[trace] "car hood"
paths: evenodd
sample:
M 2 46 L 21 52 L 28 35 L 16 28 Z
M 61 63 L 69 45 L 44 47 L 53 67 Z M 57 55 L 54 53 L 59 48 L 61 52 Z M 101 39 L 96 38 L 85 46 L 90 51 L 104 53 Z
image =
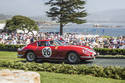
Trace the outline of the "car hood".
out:
M 91 49 L 89 47 L 83 46 L 71 45 L 67 45 L 63 46 L 59 46 L 65 49 L 67 48 L 70 49 L 85 49 L 86 48 Z
M 80 48 L 85 48 L 92 49 L 88 46 L 83 46 L 71 45 L 67 45 L 67 47 L 71 47 Z
M 64 49 L 68 48 L 69 49 L 79 49 L 77 50 L 82 49 L 80 50 L 84 49 L 94 54 L 96 54 L 96 53 L 93 49 L 88 46 L 83 46 L 71 45 L 66 45 L 68 46 L 64 46 Z

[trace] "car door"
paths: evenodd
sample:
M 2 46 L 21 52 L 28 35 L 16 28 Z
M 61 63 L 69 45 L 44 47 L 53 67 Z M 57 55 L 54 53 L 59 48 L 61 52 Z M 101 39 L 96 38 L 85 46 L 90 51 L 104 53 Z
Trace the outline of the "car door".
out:
M 50 46 L 49 41 L 39 41 L 38 46 L 36 50 L 37 56 L 39 58 L 45 58 L 52 59 L 56 58 L 57 51 L 55 50 L 55 46 Z
M 63 59 L 65 57 L 62 56 L 63 54 L 62 50 L 60 48 L 61 46 L 59 44 L 56 40 L 52 40 L 54 41 L 49 41 L 50 45 L 50 47 L 52 50 L 53 54 L 53 58 L 56 59 Z

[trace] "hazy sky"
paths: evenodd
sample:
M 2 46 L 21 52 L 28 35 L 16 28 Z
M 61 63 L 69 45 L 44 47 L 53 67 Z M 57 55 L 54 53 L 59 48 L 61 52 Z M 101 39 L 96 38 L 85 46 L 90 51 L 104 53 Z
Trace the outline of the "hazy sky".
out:
M 49 0 L 0 0 L 0 13 L 6 14 L 10 14 L 12 15 L 16 14 L 21 15 L 32 16 L 45 15 L 45 11 L 49 10 L 48 9 L 48 6 L 45 6 L 44 3 Z M 87 1 L 86 8 L 87 12 L 91 13 L 94 12 L 107 10 L 118 9 L 125 9 L 125 0 L 85 0 Z

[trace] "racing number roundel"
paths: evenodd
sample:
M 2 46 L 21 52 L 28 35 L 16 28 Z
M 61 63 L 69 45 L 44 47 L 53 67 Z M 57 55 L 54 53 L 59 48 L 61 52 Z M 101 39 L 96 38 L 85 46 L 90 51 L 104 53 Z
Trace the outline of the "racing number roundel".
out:
M 52 55 L 52 51 L 50 47 L 46 47 L 42 49 L 42 55 L 45 57 L 50 57 Z

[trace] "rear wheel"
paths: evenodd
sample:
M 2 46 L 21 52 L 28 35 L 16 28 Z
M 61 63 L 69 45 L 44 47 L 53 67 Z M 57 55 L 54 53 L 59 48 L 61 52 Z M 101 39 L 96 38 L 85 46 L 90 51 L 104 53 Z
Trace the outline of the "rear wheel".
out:
M 80 62 L 80 59 L 78 55 L 76 55 L 78 54 L 74 52 L 71 52 L 67 55 L 67 59 L 68 63 L 75 64 Z
M 26 60 L 30 62 L 32 62 L 36 60 L 36 57 L 34 53 L 32 52 L 28 52 L 26 55 Z

